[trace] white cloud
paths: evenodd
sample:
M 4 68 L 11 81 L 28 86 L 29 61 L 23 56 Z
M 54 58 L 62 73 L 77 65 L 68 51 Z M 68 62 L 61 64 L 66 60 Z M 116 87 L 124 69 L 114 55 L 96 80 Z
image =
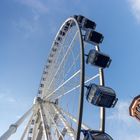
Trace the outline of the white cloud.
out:
M 9 97 L 5 100 L 10 103 L 15 103 L 16 101 L 16 99 L 12 97 Z
M 119 101 L 115 108 L 114 107 L 114 111 L 113 114 L 109 115 L 107 118 L 107 119 L 110 123 L 114 130 L 115 128 L 116 130 L 116 131 L 114 135 L 115 140 L 121 140 L 125 138 L 125 139 L 130 140 L 140 140 L 139 130 L 140 128 L 140 123 L 134 118 L 130 117 L 129 112 L 129 104 L 130 106 L 131 101 Z M 114 127 L 114 121 L 116 125 Z
M 129 0 L 129 1 L 133 15 L 135 16 L 138 22 L 140 22 L 140 0 Z
M 27 39 L 31 36 L 34 35 L 32 34 L 39 31 L 39 26 L 37 21 L 36 23 L 36 21 L 38 17 L 34 17 L 33 19 L 29 19 L 29 20 L 25 18 L 21 18 L 12 22 L 12 23 L 16 30 L 20 33 L 22 33 L 23 37 L 26 39 Z
M 0 97 L 1 103 L 3 101 L 5 103 L 11 103 L 9 104 L 13 103 L 16 103 L 16 99 L 15 98 L 11 96 L 11 92 L 7 91 L 4 91 L 0 93 Z
M 128 140 L 140 140 L 140 137 L 136 135 L 132 134 L 130 134 L 128 135 L 127 133 L 128 136 L 125 135 L 125 139 Z
M 16 23 L 14 24 L 18 27 L 17 28 L 23 29 L 25 31 L 33 32 L 34 28 L 33 30 L 33 25 L 31 24 L 30 23 L 28 20 L 21 18 L 23 19 L 21 19 Z
M 40 0 L 15 0 L 18 2 L 21 4 L 22 4 L 32 9 L 37 11 L 38 12 L 42 13 L 46 13 L 48 10 L 47 6 L 44 4 L 46 3 L 44 3 Z
M 23 116 L 20 115 L 17 115 L 16 118 L 19 119 Z
M 129 107 L 130 103 L 125 101 L 120 101 L 117 105 L 115 109 L 115 112 L 111 115 L 107 117 L 107 119 L 120 121 L 124 123 L 126 125 L 131 125 L 131 124 L 133 120 L 130 116 L 129 113 Z
M 3 99 L 4 97 L 4 93 L 0 93 L 0 99 Z

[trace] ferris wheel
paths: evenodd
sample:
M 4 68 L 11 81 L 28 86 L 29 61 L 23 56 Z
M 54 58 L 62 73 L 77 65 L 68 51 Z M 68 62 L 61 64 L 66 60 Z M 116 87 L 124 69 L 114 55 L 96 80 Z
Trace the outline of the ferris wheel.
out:
M 111 88 L 105 87 L 104 78 L 104 74 L 103 70 L 109 66 L 111 62 L 111 58 L 107 55 L 101 52 L 99 45 L 103 40 L 103 35 L 95 30 L 96 26 L 96 23 L 83 16 L 79 15 L 74 15 L 66 20 L 62 25 L 59 30 L 55 37 L 51 47 L 50 53 L 44 68 L 39 87 L 37 96 L 32 107 L 14 124 L 10 125 L 9 129 L 0 137 L 0 140 L 7 140 L 16 130 L 26 118 L 30 115 L 30 118 L 20 139 L 21 140 L 112 140 L 111 136 L 105 133 L 105 108 L 109 108 L 114 107 L 117 101 L 116 95 L 115 91 Z M 92 128 L 93 118 L 89 114 L 94 114 L 95 118 L 99 118 L 99 128 Z M 100 111 L 94 110 L 97 113 L 91 112 L 92 108 L 100 109 Z M 95 124 L 98 126 L 98 123 Z

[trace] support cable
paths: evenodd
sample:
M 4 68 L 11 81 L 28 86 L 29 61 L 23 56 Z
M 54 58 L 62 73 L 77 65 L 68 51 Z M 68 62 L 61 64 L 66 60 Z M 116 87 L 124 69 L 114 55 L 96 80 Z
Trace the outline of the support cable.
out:
M 76 86 L 62 94 L 56 97 L 51 99 L 51 100 L 55 99 L 53 100 L 58 99 L 71 92 L 75 90 L 80 87 L 80 84 Z M 86 84 L 92 80 L 93 80 L 98 77 L 99 77 L 99 74 L 96 74 L 96 75 L 90 78 L 84 82 Z

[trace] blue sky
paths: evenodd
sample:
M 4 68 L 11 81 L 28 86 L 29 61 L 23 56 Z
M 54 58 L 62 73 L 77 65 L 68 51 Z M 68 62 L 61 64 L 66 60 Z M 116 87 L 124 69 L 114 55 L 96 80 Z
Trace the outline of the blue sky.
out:
M 119 97 L 119 101 L 116 107 L 110 111 L 111 113 L 107 115 L 107 132 L 116 140 L 122 140 L 125 138 L 128 140 L 140 140 L 140 136 L 139 132 L 140 128 L 140 123 L 128 115 L 128 108 L 132 98 L 140 93 L 140 78 L 139 74 L 140 70 L 140 52 L 140 0 L 119 0 L 115 1 L 109 0 L 105 1 L 97 0 L 87 0 L 89 1 L 73 0 L 70 1 L 66 0 L 1 0 L 0 5 L 0 79 L 0 127 L 0 135 L 7 130 L 9 124 L 16 121 L 32 104 L 33 100 L 36 95 L 44 64 L 46 60 L 54 37 L 61 24 L 70 16 L 76 14 L 81 14 L 93 20 L 97 23 L 97 31 L 102 32 L 105 38 L 100 48 L 112 57 L 112 63 L 109 69 L 105 70 L 105 78 L 106 84 L 114 89 Z M 14 136 L 13 140 L 16 140 Z

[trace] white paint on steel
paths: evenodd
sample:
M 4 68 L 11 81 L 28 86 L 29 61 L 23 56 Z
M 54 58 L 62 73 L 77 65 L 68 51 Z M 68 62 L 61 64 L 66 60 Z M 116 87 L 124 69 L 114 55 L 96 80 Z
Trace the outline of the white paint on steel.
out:
M 31 112 L 33 108 L 32 106 L 18 121 L 11 125 L 10 126 L 8 130 L 0 137 L 0 140 L 7 140 L 11 135 L 15 133 L 17 129 L 22 123 L 29 115 Z

